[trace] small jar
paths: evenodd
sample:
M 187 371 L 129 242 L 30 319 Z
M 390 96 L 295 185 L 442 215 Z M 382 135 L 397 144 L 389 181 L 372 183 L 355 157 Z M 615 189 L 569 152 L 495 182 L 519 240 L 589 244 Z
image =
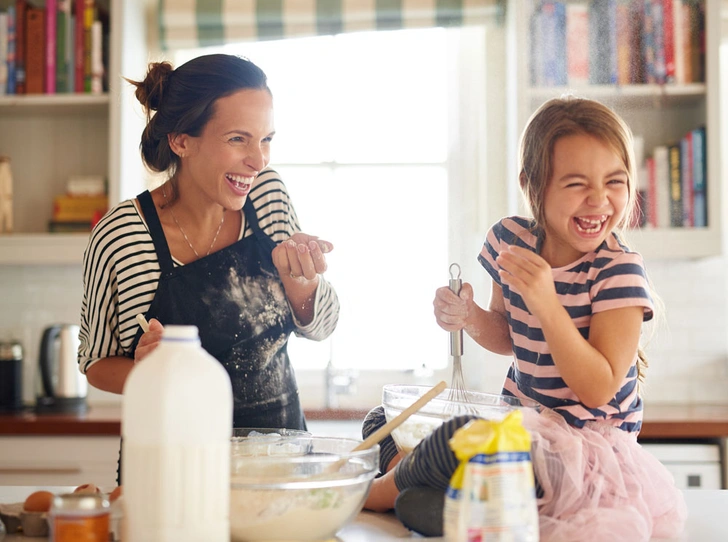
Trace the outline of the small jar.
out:
M 55 495 L 50 513 L 50 529 L 52 542 L 108 542 L 110 525 L 110 505 L 108 499 L 100 494 L 77 493 Z

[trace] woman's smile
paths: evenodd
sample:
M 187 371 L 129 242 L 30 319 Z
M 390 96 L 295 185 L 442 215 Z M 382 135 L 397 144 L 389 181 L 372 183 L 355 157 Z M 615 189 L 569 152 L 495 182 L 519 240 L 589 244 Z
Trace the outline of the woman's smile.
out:
M 235 174 L 226 174 L 225 177 L 229 184 L 232 188 L 236 195 L 236 196 L 243 197 L 247 196 L 252 186 L 253 179 L 249 177 Z

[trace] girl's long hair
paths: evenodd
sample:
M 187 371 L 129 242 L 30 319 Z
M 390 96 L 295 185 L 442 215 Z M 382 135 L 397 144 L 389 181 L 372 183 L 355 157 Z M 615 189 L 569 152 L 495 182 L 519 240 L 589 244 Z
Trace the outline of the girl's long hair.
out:
M 614 232 L 621 243 L 626 246 L 625 233 L 637 209 L 637 180 L 632 131 L 622 118 L 610 108 L 594 100 L 566 96 L 547 101 L 538 108 L 530 118 L 522 135 L 520 145 L 519 180 L 521 191 L 538 228 L 545 229 L 545 217 L 544 204 L 547 185 L 553 174 L 553 153 L 555 144 L 560 138 L 573 135 L 589 135 L 605 143 L 620 157 L 628 174 L 628 199 L 624 213 Z M 639 385 L 644 383 L 648 363 L 642 348 L 638 348 L 637 372 Z M 661 302 L 648 279 L 657 317 Z

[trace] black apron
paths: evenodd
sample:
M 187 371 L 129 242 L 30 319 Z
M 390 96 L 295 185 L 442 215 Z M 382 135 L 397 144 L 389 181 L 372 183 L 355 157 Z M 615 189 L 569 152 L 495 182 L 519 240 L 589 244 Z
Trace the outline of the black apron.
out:
M 230 376 L 233 392 L 233 427 L 306 429 L 294 374 L 287 351 L 288 338 L 295 328 L 292 316 L 278 272 L 273 263 L 271 253 L 276 244 L 260 228 L 252 202 L 248 198 L 243 207 L 244 216 L 254 233 L 219 251 L 183 266 L 175 267 L 150 193 L 146 191 L 137 197 L 155 247 L 161 270 L 158 288 L 145 318 L 156 318 L 164 325 L 195 325 L 198 329 L 202 347 L 222 364 Z M 132 356 L 143 331 L 139 329 L 132 345 Z

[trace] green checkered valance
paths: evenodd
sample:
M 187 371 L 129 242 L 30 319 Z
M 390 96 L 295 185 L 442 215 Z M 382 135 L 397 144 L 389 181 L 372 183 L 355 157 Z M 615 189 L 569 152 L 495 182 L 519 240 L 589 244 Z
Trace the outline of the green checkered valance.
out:
M 218 45 L 235 42 L 335 34 L 344 32 L 444 26 L 460 26 L 486 23 L 501 14 L 506 0 L 158 0 L 160 40 L 162 49 L 171 50 Z

